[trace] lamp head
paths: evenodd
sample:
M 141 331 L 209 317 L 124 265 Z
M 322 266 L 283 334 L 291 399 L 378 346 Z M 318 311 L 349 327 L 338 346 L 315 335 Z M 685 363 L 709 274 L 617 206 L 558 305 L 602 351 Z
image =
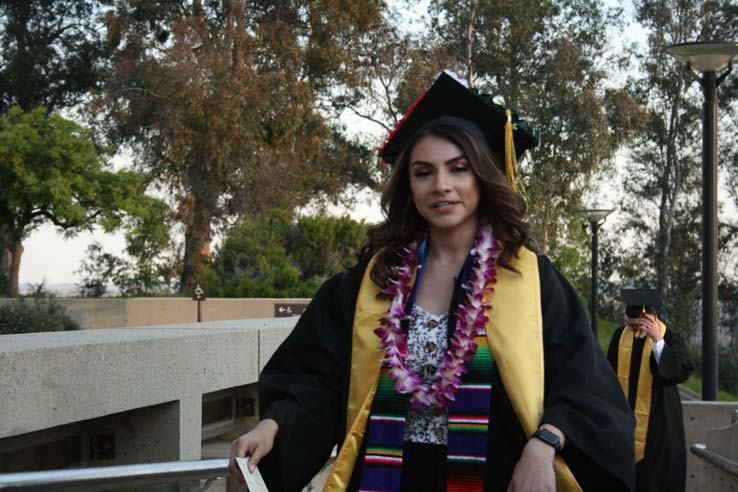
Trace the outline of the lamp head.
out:
M 613 212 L 613 209 L 580 209 L 573 212 L 582 216 L 590 222 L 594 222 L 598 223 L 607 217 L 611 213 Z
M 701 41 L 676 44 L 664 48 L 665 52 L 673 56 L 678 60 L 688 64 L 700 72 L 720 72 L 738 59 L 738 42 L 732 41 L 728 42 L 724 41 Z

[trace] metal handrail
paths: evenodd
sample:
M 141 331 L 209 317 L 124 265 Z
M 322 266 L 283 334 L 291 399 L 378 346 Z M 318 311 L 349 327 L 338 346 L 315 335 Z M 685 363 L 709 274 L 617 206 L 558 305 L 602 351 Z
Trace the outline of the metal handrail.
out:
M 7 492 L 60 491 L 95 491 L 104 487 L 108 489 L 144 485 L 151 485 L 183 481 L 211 479 L 225 476 L 228 471 L 229 459 L 209 459 L 206 460 L 169 462 L 101 467 L 0 474 L 0 491 Z M 207 488 L 207 483 L 203 490 Z
M 723 456 L 711 451 L 706 448 L 705 444 L 697 443 L 699 444 L 694 444 L 690 447 L 690 451 L 697 456 L 703 459 L 710 464 L 730 475 L 733 477 L 738 478 L 738 462 L 729 458 Z

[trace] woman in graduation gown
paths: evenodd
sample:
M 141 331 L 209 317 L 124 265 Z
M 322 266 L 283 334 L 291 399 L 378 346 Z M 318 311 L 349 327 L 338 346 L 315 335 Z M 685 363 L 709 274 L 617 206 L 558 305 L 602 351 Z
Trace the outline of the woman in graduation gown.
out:
M 260 424 L 232 443 L 231 472 L 240 478 L 232 459 L 249 454 L 252 469 L 257 464 L 271 491 L 299 491 L 320 470 L 336 444 L 339 452 L 325 484 L 325 491 L 628 491 L 633 487 L 633 417 L 613 372 L 589 330 L 586 316 L 574 290 L 545 256 L 536 255 L 524 216 L 527 205 L 514 188 L 512 155 L 536 145 L 535 137 L 520 120 L 513 130 L 513 114 L 487 102 L 445 72 L 413 106 L 379 153 L 395 166 L 381 198 L 385 221 L 371 229 L 357 266 L 328 280 L 319 290 L 294 329 L 269 362 L 260 377 Z

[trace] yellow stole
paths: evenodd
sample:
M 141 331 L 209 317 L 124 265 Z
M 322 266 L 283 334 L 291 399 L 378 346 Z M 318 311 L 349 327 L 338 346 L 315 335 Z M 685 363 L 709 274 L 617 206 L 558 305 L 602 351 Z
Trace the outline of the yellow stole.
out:
M 536 254 L 522 247 L 518 256 L 510 262 L 521 274 L 499 267 L 497 271 L 497 281 L 487 299 L 495 306 L 489 313 L 490 320 L 487 328 L 487 339 L 511 403 L 525 433 L 529 437 L 538 429 L 543 413 L 544 391 L 544 365 L 539 273 Z M 324 487 L 324 492 L 342 492 L 346 490 L 362 443 L 380 373 L 382 356 L 380 339 L 373 332 L 379 325 L 379 319 L 387 313 L 390 299 L 376 299 L 380 289 L 369 277 L 375 258 L 367 267 L 358 295 L 353 328 L 352 360 L 348 400 L 346 436 Z M 573 475 L 561 457 L 557 456 L 554 463 L 558 491 L 568 492 L 581 490 Z
M 650 370 L 650 356 L 652 352 L 652 344 L 645 341 L 641 357 L 634 412 L 637 422 L 635 430 L 635 441 L 636 463 L 645 457 L 645 447 L 650 414 L 653 376 Z M 622 331 L 619 341 L 618 352 L 617 375 L 627 399 L 629 394 L 629 378 L 635 333 L 626 326 Z M 662 338 L 666 331 L 666 325 L 657 320 Z

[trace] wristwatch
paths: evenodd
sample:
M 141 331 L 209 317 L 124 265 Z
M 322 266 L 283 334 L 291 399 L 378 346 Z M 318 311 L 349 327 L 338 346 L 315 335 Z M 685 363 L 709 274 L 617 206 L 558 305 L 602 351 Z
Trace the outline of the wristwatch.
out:
M 533 438 L 536 438 L 553 447 L 558 454 L 561 450 L 561 442 L 559 436 L 553 432 L 545 428 L 541 428 L 532 435 Z

